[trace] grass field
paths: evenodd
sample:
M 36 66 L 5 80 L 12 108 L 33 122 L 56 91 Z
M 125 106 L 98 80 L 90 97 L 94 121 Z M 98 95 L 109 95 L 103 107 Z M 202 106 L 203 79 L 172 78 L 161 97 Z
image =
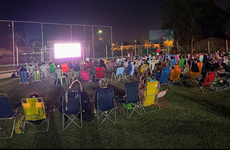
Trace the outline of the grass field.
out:
M 22 98 L 29 97 L 30 93 L 35 92 L 39 93 L 47 105 L 54 104 L 55 111 L 51 113 L 50 128 L 48 132 L 44 133 L 32 133 L 32 129 L 28 129 L 26 133 L 22 134 L 14 134 L 11 139 L 0 139 L 0 149 L 47 149 L 45 148 L 54 149 L 58 148 L 63 149 L 86 149 L 90 148 L 125 149 L 187 149 L 230 149 L 229 137 L 230 133 L 230 112 L 229 91 L 216 92 L 203 94 L 201 91 L 197 90 L 190 84 L 183 87 L 180 85 L 173 85 L 174 89 L 168 91 L 164 98 L 168 103 L 166 106 L 162 107 L 160 111 L 156 111 L 151 113 L 143 113 L 142 116 L 135 114 L 129 119 L 126 118 L 118 107 L 117 112 L 117 125 L 107 121 L 100 126 L 97 125 L 96 118 L 91 122 L 83 122 L 83 128 L 79 128 L 73 124 L 68 127 L 65 131 L 62 130 L 61 121 L 61 114 L 54 102 L 60 101 L 61 93 L 67 86 L 56 85 L 52 84 L 47 81 L 43 83 L 35 83 L 31 85 L 19 86 L 19 78 L 9 78 L 0 80 L 0 92 L 8 94 L 12 107 L 16 106 Z M 98 87 L 98 83 L 83 83 L 83 88 L 87 93 L 91 100 L 94 92 Z M 109 82 L 109 86 L 113 86 L 115 91 L 115 95 L 124 95 L 124 83 L 117 84 Z M 164 90 L 168 87 L 162 87 Z

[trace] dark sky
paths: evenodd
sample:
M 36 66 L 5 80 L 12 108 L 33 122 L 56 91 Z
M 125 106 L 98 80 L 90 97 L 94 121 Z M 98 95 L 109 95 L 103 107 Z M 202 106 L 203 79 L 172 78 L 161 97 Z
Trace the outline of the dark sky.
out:
M 70 23 L 83 24 L 113 26 L 113 33 L 116 41 L 127 41 L 131 43 L 136 39 L 142 41 L 142 35 L 143 33 L 144 40 L 149 38 L 149 30 L 157 30 L 161 28 L 160 3 L 161 3 L 167 0 L 0 0 L 0 20 L 9 20 L 32 21 L 50 22 L 61 23 Z M 214 0 L 217 5 L 225 9 L 227 4 L 227 0 Z

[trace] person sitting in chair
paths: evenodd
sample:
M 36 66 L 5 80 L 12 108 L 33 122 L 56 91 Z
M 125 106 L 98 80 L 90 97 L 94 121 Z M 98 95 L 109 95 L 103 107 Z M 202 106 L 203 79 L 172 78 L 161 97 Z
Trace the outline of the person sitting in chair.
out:
M 100 80 L 99 83 L 101 89 L 105 89 L 108 88 L 108 80 L 104 78 Z M 93 109 L 94 109 L 93 113 L 96 117 L 96 112 L 97 98 L 97 89 L 94 94 L 94 99 L 93 97 L 94 102 L 93 105 Z
M 143 65 L 141 66 L 140 71 L 142 75 L 143 77 L 143 75 L 148 76 L 149 68 L 148 62 L 145 60 Z
M 81 95 L 81 103 L 83 112 L 82 117 L 82 119 L 88 122 L 92 121 L 93 119 L 92 109 L 90 105 L 90 102 L 87 95 L 83 90 L 81 82 L 78 80 L 74 80 L 71 84 L 67 90 L 65 90 L 65 96 L 66 96 L 65 98 L 68 103 L 68 92 L 74 92 L 79 91 Z M 61 102 L 58 103 L 58 105 L 61 106 L 62 100 L 61 98 Z M 60 107 L 59 110 L 61 113 L 62 111 L 62 107 Z M 77 94 L 76 96 L 78 96 Z
M 188 79 L 190 78 L 190 70 L 191 62 L 189 61 L 186 62 L 186 66 L 185 69 L 181 72 L 180 79 L 181 77 L 184 83 L 185 81 L 183 80 Z

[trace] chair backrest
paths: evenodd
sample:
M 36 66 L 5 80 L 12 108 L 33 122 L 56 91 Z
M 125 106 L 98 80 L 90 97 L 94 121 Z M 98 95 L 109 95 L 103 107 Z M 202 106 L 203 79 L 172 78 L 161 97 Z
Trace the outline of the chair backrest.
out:
M 203 82 L 202 86 L 207 87 L 211 86 L 214 81 L 215 81 L 216 73 L 214 72 L 207 72 Z
M 43 99 L 40 97 L 36 98 L 25 98 L 21 100 L 25 116 L 26 120 L 31 121 L 35 121 L 39 120 L 46 119 L 45 108 Z
M 178 81 L 180 77 L 180 68 L 178 67 L 179 68 L 176 67 L 175 69 L 176 64 L 174 67 L 175 68 L 171 70 L 170 76 L 170 80 L 172 80 L 172 82 L 178 82 Z M 179 65 L 178 64 L 178 66 L 179 66 Z
M 134 65 L 132 65 L 132 69 L 130 75 L 133 76 L 134 74 Z
M 81 80 L 86 82 L 90 81 L 90 74 L 85 70 L 84 70 L 80 72 L 80 76 Z
M 150 65 L 150 69 L 151 71 L 154 70 L 156 62 L 152 62 Z
M 174 69 L 180 68 L 180 66 L 178 65 L 174 65 Z
M 106 111 L 111 109 L 115 106 L 114 97 L 114 91 L 112 87 L 104 89 L 99 88 L 97 91 L 97 109 L 101 110 L 102 111 Z
M 14 114 L 11 107 L 7 94 L 3 93 L 0 93 L 0 118 L 5 118 L 12 117 Z
M 96 78 L 104 78 L 105 74 L 104 69 L 103 67 L 96 67 L 96 69 L 95 74 Z
M 181 69 L 184 65 L 184 61 L 186 61 L 182 58 L 179 62 L 179 66 Z
M 196 77 L 200 76 L 200 75 L 202 71 L 202 62 L 198 62 L 197 65 L 199 69 L 199 73 L 196 73 Z
M 63 73 L 62 69 L 56 69 L 55 71 L 57 75 L 57 78 L 62 78 L 63 77 Z
M 62 112 L 66 114 L 76 114 L 80 111 L 82 110 L 81 101 L 81 95 L 80 91 L 76 91 L 66 90 L 68 91 L 63 91 L 62 96 Z
M 92 61 L 88 61 L 87 66 L 88 69 L 91 69 L 93 65 Z
M 27 73 L 26 71 L 20 71 L 20 78 L 22 83 L 28 82 Z
M 74 76 L 74 72 L 70 70 L 66 71 L 66 74 L 68 78 L 73 78 Z
M 175 65 L 177 60 L 178 59 L 172 59 L 171 66 L 171 67 Z
M 146 106 L 152 105 L 155 104 L 155 98 L 159 91 L 159 81 L 154 81 L 152 82 L 148 82 L 146 86 L 146 91 L 144 93 L 145 99 L 143 105 Z
M 126 96 L 127 94 L 126 103 L 136 102 L 139 101 L 139 94 L 138 96 L 139 92 L 139 82 L 129 82 L 131 83 L 126 83 L 125 86 Z
M 36 81 L 40 81 L 40 71 L 38 70 L 34 70 L 33 74 L 35 82 Z
M 56 67 L 55 64 L 50 64 L 49 67 L 49 72 L 52 73 L 54 72 Z
M 123 75 L 124 69 L 124 67 L 119 67 L 118 69 L 117 67 L 116 76 L 121 75 Z
M 106 58 L 104 61 L 104 64 L 108 63 L 107 62 Z
M 161 73 L 160 79 L 160 83 L 163 84 L 169 81 L 170 75 L 171 72 L 170 67 L 165 67 L 163 71 Z
M 67 70 L 69 70 L 68 63 L 64 63 L 61 65 L 62 67 L 61 66 L 63 73 L 66 73 Z

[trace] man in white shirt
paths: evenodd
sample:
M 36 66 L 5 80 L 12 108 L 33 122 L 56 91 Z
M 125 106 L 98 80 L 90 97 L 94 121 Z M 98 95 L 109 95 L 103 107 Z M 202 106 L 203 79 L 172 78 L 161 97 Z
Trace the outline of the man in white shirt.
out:
M 47 74 L 47 73 L 48 69 L 47 71 L 48 68 L 46 64 L 45 63 L 44 61 L 40 67 L 41 73 L 41 74 L 43 78 L 46 78 Z
M 128 58 L 130 58 L 130 53 L 128 53 Z

